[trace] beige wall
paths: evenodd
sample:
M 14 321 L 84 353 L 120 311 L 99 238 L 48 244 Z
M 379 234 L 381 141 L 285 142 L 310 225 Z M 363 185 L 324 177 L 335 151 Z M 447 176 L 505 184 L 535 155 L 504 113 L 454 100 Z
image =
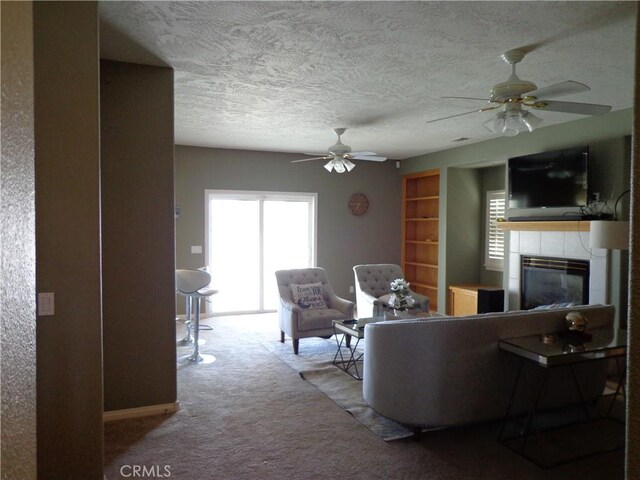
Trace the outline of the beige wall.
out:
M 0 459 L 2 479 L 35 480 L 36 476 L 36 385 L 35 240 L 33 82 L 32 4 L 28 2 L 2 2 L 0 6 L 1 26 L 2 98 L 0 106 L 1 116 L 0 211 L 0 244 L 2 287 L 0 306 L 0 387 L 2 394 L 0 401 Z
M 38 479 L 102 479 L 103 436 L 102 431 L 103 382 L 102 377 L 100 220 L 99 83 L 97 2 L 34 2 L 35 136 L 37 291 L 55 293 L 55 315 L 37 318 L 37 417 Z
M 213 189 L 300 192 L 318 192 L 318 242 L 317 265 L 326 269 L 330 280 L 337 294 L 345 298 L 355 299 L 354 295 L 349 293 L 349 286 L 354 284 L 352 266 L 364 263 L 400 263 L 401 197 L 401 179 L 393 161 L 389 160 L 383 163 L 360 161 L 352 172 L 343 174 L 329 173 L 323 167 L 323 161 L 316 161 L 291 164 L 290 161 L 304 156 L 292 154 L 213 149 L 176 146 L 176 201 L 182 210 L 176 222 L 176 265 L 180 268 L 195 268 L 205 264 L 204 255 L 190 254 L 190 245 L 204 245 L 204 189 Z M 370 204 L 368 212 L 360 217 L 352 216 L 347 207 L 349 195 L 360 191 L 368 196 Z M 296 228 L 295 219 L 291 220 L 291 229 Z
M 173 144 L 173 73 L 171 69 L 116 62 L 101 61 L 101 143 L 103 290 L 104 378 L 104 406 L 107 411 L 170 403 L 176 401 L 175 278 Z

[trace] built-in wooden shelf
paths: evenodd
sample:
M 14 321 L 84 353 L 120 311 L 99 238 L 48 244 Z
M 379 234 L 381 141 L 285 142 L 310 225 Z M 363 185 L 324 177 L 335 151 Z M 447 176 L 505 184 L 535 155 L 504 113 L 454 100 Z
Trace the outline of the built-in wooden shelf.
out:
M 427 196 L 415 197 L 406 198 L 406 201 L 413 201 L 432 200 L 439 200 L 439 195 L 431 195 Z
M 430 300 L 430 310 L 438 311 L 438 274 L 439 240 L 440 180 L 440 173 L 438 169 L 403 175 L 402 202 L 402 246 L 401 259 L 405 280 L 411 284 L 411 289 L 417 293 L 428 296 Z
M 418 262 L 406 261 L 405 264 L 407 265 L 411 265 L 419 267 L 433 268 L 437 269 L 439 265 L 435 264 L 431 264 Z
M 577 231 L 588 232 L 590 229 L 590 221 L 521 221 L 511 222 L 505 221 L 503 222 L 498 222 L 497 225 L 504 230 L 517 231 Z

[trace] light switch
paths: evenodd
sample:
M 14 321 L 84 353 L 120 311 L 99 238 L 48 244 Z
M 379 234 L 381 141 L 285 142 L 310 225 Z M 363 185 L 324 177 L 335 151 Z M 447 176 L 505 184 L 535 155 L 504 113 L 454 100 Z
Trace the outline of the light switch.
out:
M 202 246 L 191 246 L 191 253 L 194 254 L 202 254 L 203 252 L 203 250 Z
M 55 298 L 53 292 L 48 292 L 44 293 L 38 293 L 38 316 L 51 316 L 55 314 Z

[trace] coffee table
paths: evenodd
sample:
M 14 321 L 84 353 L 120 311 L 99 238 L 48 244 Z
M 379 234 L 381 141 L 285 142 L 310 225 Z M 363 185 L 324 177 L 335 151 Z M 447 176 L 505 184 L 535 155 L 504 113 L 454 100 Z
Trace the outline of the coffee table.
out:
M 361 370 L 358 367 L 358 363 L 362 364 L 364 352 L 357 352 L 358 343 L 364 338 L 364 333 L 366 324 L 384 321 L 384 316 L 366 318 L 352 319 L 333 320 L 334 331 L 337 344 L 337 351 L 334 357 L 332 364 L 343 370 L 357 380 L 362 380 Z M 343 354 L 343 346 L 349 350 L 348 354 Z M 351 340 L 355 338 L 355 343 Z

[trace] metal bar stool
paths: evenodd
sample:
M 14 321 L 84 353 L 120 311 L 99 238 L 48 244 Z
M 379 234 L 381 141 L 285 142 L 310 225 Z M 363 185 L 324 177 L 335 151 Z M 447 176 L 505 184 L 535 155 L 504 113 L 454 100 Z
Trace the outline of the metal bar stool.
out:
M 193 363 L 213 363 L 215 359 L 214 355 L 204 354 L 200 354 L 198 341 L 200 327 L 199 323 L 200 319 L 200 303 L 202 298 L 206 298 L 218 292 L 218 290 L 207 288 L 211 281 L 211 277 L 208 272 L 201 270 L 178 269 L 176 272 L 176 285 L 178 293 L 186 297 L 186 302 L 188 326 L 188 333 L 184 340 L 190 339 L 191 336 L 189 330 L 193 331 L 193 340 L 194 352 L 179 359 Z

